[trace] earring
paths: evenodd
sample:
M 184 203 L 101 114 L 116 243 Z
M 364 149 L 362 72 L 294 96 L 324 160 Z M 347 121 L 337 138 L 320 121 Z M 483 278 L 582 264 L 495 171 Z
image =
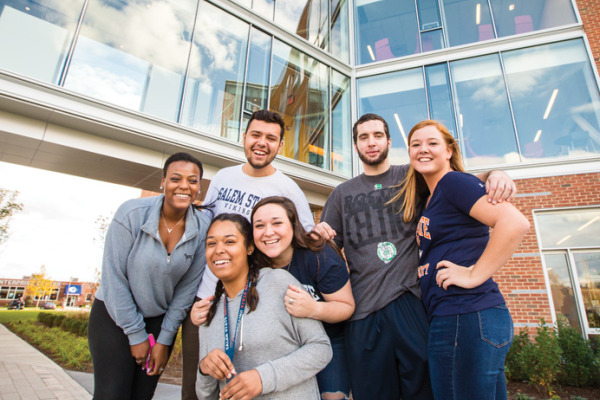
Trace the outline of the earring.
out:
M 163 190 L 163 186 L 160 186 L 160 190 Z

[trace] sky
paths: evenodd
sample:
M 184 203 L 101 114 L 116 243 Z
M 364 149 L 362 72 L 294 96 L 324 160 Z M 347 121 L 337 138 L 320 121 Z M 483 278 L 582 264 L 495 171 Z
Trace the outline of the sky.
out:
M 81 281 L 93 281 L 95 269 L 101 267 L 102 247 L 97 239 L 99 231 L 95 222 L 98 217 L 105 216 L 110 217 L 125 200 L 140 197 L 142 190 L 18 165 L 0 162 L 0 187 L 20 192 L 17 200 L 24 205 L 24 209 L 13 216 L 9 230 L 11 235 L 7 242 L 0 246 L 0 279 L 18 279 L 39 271 L 42 265 L 46 265 L 46 271 L 51 279 L 66 281 L 77 278 Z

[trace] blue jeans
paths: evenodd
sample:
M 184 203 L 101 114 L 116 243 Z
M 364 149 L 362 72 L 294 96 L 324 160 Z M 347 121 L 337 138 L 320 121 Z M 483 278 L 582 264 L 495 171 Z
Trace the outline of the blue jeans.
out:
M 434 396 L 436 400 L 460 400 L 467 399 L 490 400 L 507 400 L 507 393 L 504 367 L 505 359 L 513 340 L 513 323 L 508 307 L 501 305 L 471 313 L 433 318 L 430 325 L 429 342 L 429 365 Z
M 342 333 L 330 339 L 333 353 L 332 360 L 323 370 L 317 374 L 317 379 L 320 393 L 322 395 L 326 393 L 343 393 L 346 399 L 349 399 L 351 385 L 350 380 L 344 340 L 344 334 Z

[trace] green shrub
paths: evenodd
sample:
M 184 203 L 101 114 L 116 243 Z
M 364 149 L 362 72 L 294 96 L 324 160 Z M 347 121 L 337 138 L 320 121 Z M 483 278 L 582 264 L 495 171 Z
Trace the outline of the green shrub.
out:
M 600 374 L 600 359 L 593 351 L 589 340 L 584 339 L 582 335 L 573 328 L 559 321 L 558 328 L 559 333 L 558 339 L 562 352 L 560 370 L 558 377 L 559 383 L 571 386 L 582 387 L 597 384 Z
M 82 337 L 87 337 L 87 329 L 89 313 L 85 312 L 77 312 L 73 313 L 42 313 L 38 314 L 38 321 L 50 328 L 54 327 L 61 328 L 63 331 L 72 333 Z
M 524 328 L 514 339 L 506 359 L 505 365 L 506 377 L 511 380 L 518 381 L 524 381 L 529 379 L 525 371 L 525 364 L 526 362 L 525 357 L 527 353 L 523 350 L 527 347 L 531 345 L 528 333 Z
M 524 370 L 529 380 L 529 382 L 537 387 L 540 394 L 548 394 L 552 396 L 555 392 L 553 387 L 560 369 L 560 357 L 562 352 L 556 334 L 555 328 L 546 326 L 544 320 L 540 318 L 540 326 L 536 328 L 537 334 L 535 342 L 530 345 L 525 347 L 525 359 Z

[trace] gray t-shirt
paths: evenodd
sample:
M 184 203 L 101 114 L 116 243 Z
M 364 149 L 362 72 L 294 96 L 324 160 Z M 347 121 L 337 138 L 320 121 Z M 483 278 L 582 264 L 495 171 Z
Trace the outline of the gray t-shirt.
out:
M 416 241 L 416 220 L 409 223 L 404 223 L 402 213 L 397 212 L 403 201 L 403 197 L 391 205 L 385 205 L 400 189 L 392 187 L 402 182 L 408 170 L 408 165 L 392 166 L 385 173 L 375 176 L 362 174 L 339 185 L 328 198 L 320 220 L 326 222 L 338 233 L 334 240 L 339 247 L 344 249 L 350 270 L 350 277 L 356 308 L 351 320 L 359 320 L 384 307 L 404 293 L 408 291 L 420 297 L 417 275 L 418 261 L 418 249 Z

